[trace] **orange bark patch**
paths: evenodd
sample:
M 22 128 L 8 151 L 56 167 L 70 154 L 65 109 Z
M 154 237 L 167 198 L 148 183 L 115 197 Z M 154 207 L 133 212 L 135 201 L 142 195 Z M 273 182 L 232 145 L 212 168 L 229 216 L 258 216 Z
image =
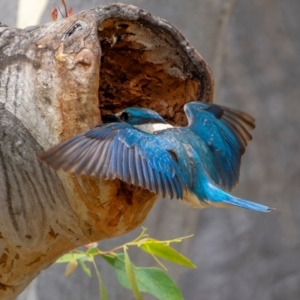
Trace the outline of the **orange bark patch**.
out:
M 100 76 L 99 98 L 101 114 L 105 114 L 119 111 L 129 106 L 144 107 L 150 108 L 158 112 L 172 124 L 184 125 L 186 122 L 182 109 L 184 104 L 190 101 L 197 100 L 201 86 L 199 80 L 195 78 L 186 70 L 186 66 L 180 55 L 179 47 L 175 48 L 175 40 L 167 40 L 165 33 L 157 32 L 152 31 L 143 24 L 137 22 L 121 21 L 110 19 L 101 24 L 99 28 L 99 37 L 102 49 Z

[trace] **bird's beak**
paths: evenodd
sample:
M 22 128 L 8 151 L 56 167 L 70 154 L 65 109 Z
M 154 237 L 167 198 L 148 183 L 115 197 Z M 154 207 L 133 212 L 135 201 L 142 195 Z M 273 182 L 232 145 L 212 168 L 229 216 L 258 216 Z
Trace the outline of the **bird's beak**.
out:
M 114 114 L 108 114 L 110 115 L 106 115 L 102 116 L 102 122 L 105 123 L 121 122 L 121 119 L 117 116 Z

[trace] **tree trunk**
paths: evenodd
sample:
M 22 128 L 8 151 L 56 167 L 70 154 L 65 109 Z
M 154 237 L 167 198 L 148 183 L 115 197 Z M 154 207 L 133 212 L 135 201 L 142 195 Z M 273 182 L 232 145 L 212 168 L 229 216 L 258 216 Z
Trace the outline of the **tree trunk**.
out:
M 145 190 L 126 185 L 118 180 L 105 181 L 91 177 L 56 172 L 41 164 L 35 157 L 42 150 L 85 130 L 101 122 L 101 114 L 116 112 L 127 106 L 149 107 L 157 111 L 173 124 L 186 124 L 182 109 L 185 103 L 192 100 L 213 101 L 213 80 L 207 65 L 202 58 L 178 31 L 169 23 L 133 6 L 114 4 L 93 9 L 62 20 L 21 30 L 0 25 L 0 177 L 0 299 L 13 299 L 43 270 L 64 253 L 80 245 L 124 234 L 137 227 L 145 219 L 157 197 Z

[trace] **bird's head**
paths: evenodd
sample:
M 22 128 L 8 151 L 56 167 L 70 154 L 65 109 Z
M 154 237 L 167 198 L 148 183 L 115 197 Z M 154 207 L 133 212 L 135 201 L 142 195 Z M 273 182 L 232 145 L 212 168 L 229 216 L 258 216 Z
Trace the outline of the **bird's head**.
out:
M 116 114 L 108 115 L 102 117 L 102 121 L 105 123 L 116 122 L 124 122 L 128 123 L 132 125 L 155 124 L 160 123 L 166 124 L 166 122 L 159 114 L 154 111 L 149 109 L 141 108 L 129 107 L 131 108 L 127 108 Z

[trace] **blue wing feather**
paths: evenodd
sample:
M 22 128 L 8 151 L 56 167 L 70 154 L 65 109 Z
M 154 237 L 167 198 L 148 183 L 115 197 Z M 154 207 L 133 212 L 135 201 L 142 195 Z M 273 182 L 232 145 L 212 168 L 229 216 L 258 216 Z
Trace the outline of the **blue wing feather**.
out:
M 141 159 L 140 155 L 137 155 L 135 163 L 136 170 L 139 181 L 141 184 L 141 186 L 145 186 L 145 184 L 143 172 Z M 124 148 L 127 148 L 125 145 Z
M 164 184 L 166 195 L 171 195 L 171 191 L 168 180 L 167 176 L 163 173 L 161 175 L 163 184 Z M 171 197 L 170 197 L 171 199 L 173 198 Z
M 74 155 L 72 155 L 72 159 L 69 160 L 64 162 L 64 167 L 66 171 L 69 171 L 75 163 L 77 163 L 84 154 L 87 149 L 89 149 L 89 147 L 93 142 L 94 141 L 90 140 L 88 141 L 79 147 L 76 146 L 76 148 L 74 147 L 73 149 L 71 148 L 72 151 L 70 152 Z
M 129 165 L 129 167 L 131 178 L 131 183 L 135 185 L 136 185 L 137 181 L 136 175 L 134 167 L 134 149 L 129 149 L 128 153 L 129 153 L 128 161 Z
M 150 183 L 148 171 L 146 160 L 142 158 L 141 161 L 142 161 L 142 165 L 143 173 L 145 181 L 145 187 L 150 190 Z
M 128 149 L 125 145 L 123 148 L 122 160 L 123 168 L 123 180 L 127 182 L 131 182 L 131 178 L 129 172 L 129 166 L 127 158 L 128 158 Z
M 86 175 L 90 175 L 92 172 L 93 168 L 95 169 L 95 173 L 96 173 L 97 163 L 95 163 L 95 157 L 100 157 L 100 153 L 99 151 L 100 145 L 98 145 L 95 141 L 95 146 L 94 151 L 91 156 L 91 160 L 87 163 L 86 168 Z M 102 143 L 101 146 L 103 148 L 105 147 L 105 143 Z
M 87 170 L 87 175 L 90 175 L 94 173 L 96 177 L 101 177 L 101 173 L 105 166 L 105 159 L 107 156 L 107 152 L 108 148 L 112 145 L 107 141 L 104 141 L 100 143 L 97 149 L 97 154 L 99 155 L 93 155 L 91 159 L 88 163 Z
M 74 152 L 86 143 L 89 142 L 85 140 L 80 136 L 79 136 L 75 139 L 73 140 L 76 140 L 69 144 L 71 145 L 63 145 L 62 149 L 66 154 L 71 156 Z M 57 168 L 56 166 L 66 162 L 63 157 L 59 157 L 59 155 L 55 161 L 53 161 L 53 168 Z M 51 154 L 51 153 L 52 152 L 48 153 Z
M 121 159 L 123 155 L 123 145 L 124 145 L 123 143 L 119 143 L 118 148 L 118 157 L 117 155 L 118 159 L 117 170 L 118 178 L 120 175 L 120 179 L 123 180 L 125 180 L 122 178 L 125 178 L 123 171 L 123 162 L 122 164 Z
M 66 171 L 73 171 L 80 174 L 94 175 L 106 179 L 111 179 L 118 178 L 128 183 L 145 188 L 153 192 L 172 198 L 182 198 L 183 193 L 182 188 L 185 184 L 185 180 L 176 160 L 169 152 L 180 146 L 176 140 L 168 141 L 167 137 L 163 135 L 152 135 L 138 130 L 127 123 L 112 123 L 98 126 L 67 141 L 56 146 L 50 150 L 40 155 L 40 159 L 51 165 L 56 169 L 61 168 Z
M 156 173 L 156 177 L 160 179 L 157 181 L 159 190 L 159 194 L 163 196 L 164 199 L 166 196 L 166 192 L 163 182 L 162 177 L 160 172 L 157 172 L 157 170 L 155 170 Z
M 85 168 L 86 164 L 84 163 L 88 158 L 92 156 L 93 152 L 95 149 L 97 145 L 98 144 L 94 141 L 92 141 L 92 142 L 88 147 L 87 151 L 85 151 L 77 165 L 77 166 L 75 170 L 76 173 L 81 173 L 84 168 Z
M 111 148 L 112 150 L 113 143 L 109 143 L 107 148 L 106 153 L 103 157 L 103 166 L 102 163 L 99 167 L 99 174 L 95 174 L 97 176 L 102 177 L 107 176 L 108 173 L 109 175 L 110 169 L 110 159 L 112 151 Z M 93 171 L 92 174 L 94 174 L 95 173 Z
M 206 145 L 211 155 L 206 156 L 199 152 L 207 171 L 212 180 L 224 188 L 230 190 L 238 183 L 239 176 L 241 157 L 245 151 L 248 142 L 252 138 L 249 131 L 255 127 L 253 118 L 245 113 L 225 107 L 217 105 L 198 102 L 190 102 L 185 105 L 185 109 L 189 122 L 188 128 L 194 132 Z

